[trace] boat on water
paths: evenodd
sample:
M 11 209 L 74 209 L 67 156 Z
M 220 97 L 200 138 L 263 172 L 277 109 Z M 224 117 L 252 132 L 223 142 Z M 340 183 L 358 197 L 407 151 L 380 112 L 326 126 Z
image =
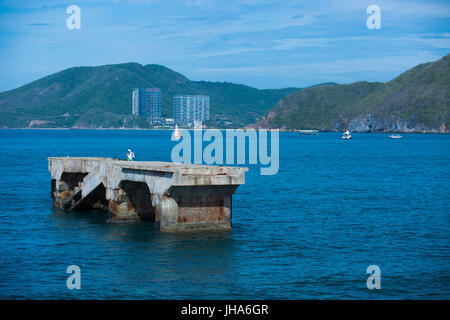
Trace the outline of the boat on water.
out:
M 178 127 L 176 124 L 175 129 L 172 133 L 171 140 L 174 141 L 178 141 L 181 137 L 181 135 Z
M 298 130 L 297 132 L 302 135 L 318 135 L 318 130 Z
M 345 131 L 342 137 L 343 141 L 344 140 L 352 139 L 352 137 L 349 131 L 347 131 L 349 130 Z
M 398 139 L 402 138 L 402 136 L 397 134 L 393 134 L 389 136 L 390 138 L 394 139 Z

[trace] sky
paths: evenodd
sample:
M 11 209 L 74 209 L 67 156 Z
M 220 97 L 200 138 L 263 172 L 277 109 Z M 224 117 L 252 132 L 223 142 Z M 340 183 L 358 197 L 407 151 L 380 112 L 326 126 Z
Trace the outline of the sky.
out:
M 246 84 L 258 88 L 304 87 L 325 82 L 349 83 L 357 81 L 388 81 L 415 65 L 439 59 L 450 52 L 450 1 L 340 0 L 316 1 L 208 0 L 82 0 L 56 1 L 0 0 L 0 91 L 16 88 L 45 76 L 73 66 L 91 66 L 130 62 L 163 65 L 193 80 L 224 81 Z M 80 29 L 67 29 L 66 22 L 70 15 L 65 11 L 71 4 L 80 7 Z M 368 29 L 366 21 L 372 15 L 367 13 L 369 5 L 377 5 L 380 9 L 381 29 Z

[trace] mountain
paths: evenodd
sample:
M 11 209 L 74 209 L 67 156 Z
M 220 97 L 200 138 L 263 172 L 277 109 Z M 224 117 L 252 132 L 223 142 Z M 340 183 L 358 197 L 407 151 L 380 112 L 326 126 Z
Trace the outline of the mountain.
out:
M 338 130 L 346 130 L 366 132 L 383 131 L 403 131 L 449 132 L 450 86 L 450 54 L 437 61 L 419 65 L 403 73 L 394 79 L 386 83 L 374 82 L 358 82 L 350 84 L 332 84 L 306 88 L 283 98 L 253 127 L 264 128 Z
M 150 128 L 149 122 L 142 118 L 138 116 L 134 115 L 120 115 L 109 112 L 99 108 L 93 108 L 88 111 L 84 114 L 73 124 L 72 128 L 87 128 L 91 129 L 96 128 Z
M 191 81 L 179 73 L 160 65 L 141 65 L 136 62 L 92 67 L 73 67 L 45 77 L 13 90 L 0 93 L 0 127 L 90 127 L 121 127 L 131 125 L 135 127 L 147 127 L 141 119 L 130 119 L 132 87 L 153 87 L 160 88 L 162 92 L 162 116 L 172 117 L 172 100 L 174 94 L 204 94 L 210 96 L 210 120 L 207 124 L 214 126 L 222 126 L 226 121 L 234 127 L 240 127 L 256 121 L 283 96 L 297 91 L 299 88 L 273 89 L 259 90 L 248 86 L 224 82 Z

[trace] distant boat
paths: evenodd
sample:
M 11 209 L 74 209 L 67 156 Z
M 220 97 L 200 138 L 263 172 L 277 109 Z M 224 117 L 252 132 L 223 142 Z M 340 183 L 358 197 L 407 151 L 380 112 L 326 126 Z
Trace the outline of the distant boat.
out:
M 178 141 L 181 137 L 181 135 L 178 127 L 176 124 L 175 129 L 172 133 L 172 135 L 171 140 L 174 141 Z
M 393 134 L 389 136 L 390 138 L 394 139 L 398 139 L 402 138 L 402 136 L 397 134 Z
M 342 137 L 343 141 L 344 140 L 352 139 L 352 137 L 349 131 L 347 131 L 349 130 L 345 131 Z
M 318 135 L 318 130 L 298 130 L 298 133 L 304 135 Z

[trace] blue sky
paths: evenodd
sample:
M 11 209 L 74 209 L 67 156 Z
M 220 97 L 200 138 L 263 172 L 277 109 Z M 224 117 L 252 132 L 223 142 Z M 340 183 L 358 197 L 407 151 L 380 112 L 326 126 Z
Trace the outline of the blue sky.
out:
M 450 1 L 407 1 L 343 0 L 331 1 L 189 0 L 148 0 L 32 1 L 0 0 L 0 91 L 15 88 L 47 75 L 73 66 L 110 64 L 135 61 L 142 64 L 157 63 L 178 71 L 192 80 L 229 81 L 246 84 L 259 88 L 303 87 L 329 81 L 348 83 L 361 80 L 374 81 L 387 81 L 417 64 L 439 59 L 450 51 Z M 373 3 L 381 8 L 381 29 L 369 30 L 366 25 L 366 8 Z M 81 9 L 81 30 L 69 30 L 66 26 L 68 5 L 78 5 Z

